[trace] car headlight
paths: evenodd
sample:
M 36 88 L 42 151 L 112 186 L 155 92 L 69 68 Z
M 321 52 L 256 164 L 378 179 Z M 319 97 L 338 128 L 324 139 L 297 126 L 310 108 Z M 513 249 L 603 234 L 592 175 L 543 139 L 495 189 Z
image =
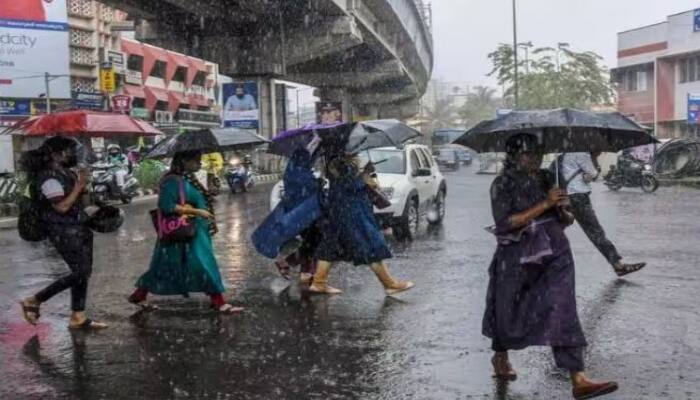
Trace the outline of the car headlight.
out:
M 645 164 L 643 168 L 644 168 L 645 171 L 651 171 L 652 169 L 651 165 L 647 164 Z
M 391 199 L 393 196 L 394 192 L 394 188 L 392 187 L 383 187 L 379 190 L 389 199 Z

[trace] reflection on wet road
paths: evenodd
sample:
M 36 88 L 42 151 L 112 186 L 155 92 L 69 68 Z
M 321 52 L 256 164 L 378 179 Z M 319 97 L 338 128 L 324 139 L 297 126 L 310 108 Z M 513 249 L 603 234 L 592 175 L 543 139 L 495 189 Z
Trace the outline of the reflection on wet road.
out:
M 245 196 L 220 197 L 221 233 L 215 238 L 220 265 L 234 302 L 248 307 L 241 316 L 218 317 L 209 310 L 206 297 L 156 299 L 162 310 L 141 315 L 125 301 L 136 279 L 146 269 L 153 244 L 152 228 L 145 214 L 152 204 L 130 205 L 126 224 L 118 234 L 96 237 L 95 272 L 91 283 L 89 310 L 112 327 L 100 333 L 71 333 L 66 328 L 68 293 L 58 296 L 42 309 L 42 323 L 32 328 L 21 320 L 15 300 L 36 290 L 66 269 L 46 245 L 21 242 L 13 231 L 0 231 L 0 399 L 400 399 L 569 399 L 567 376 L 554 368 L 548 348 L 534 348 L 512 355 L 520 378 L 506 387 L 498 387 L 491 379 L 489 341 L 480 335 L 488 266 L 495 242 L 482 228 L 491 223 L 488 189 L 492 176 L 476 176 L 465 170 L 448 175 L 448 212 L 444 228 L 430 231 L 424 228 L 420 238 L 408 247 L 394 244 L 396 255 L 389 265 L 398 277 L 414 279 L 418 287 L 398 298 L 386 298 L 369 268 L 340 265 L 332 271 L 331 282 L 345 291 L 344 295 L 330 298 L 304 295 L 299 288 L 277 278 L 272 263 L 256 254 L 247 239 L 268 210 L 267 187 Z M 593 200 L 603 224 L 623 255 L 650 262 L 645 271 L 626 280 L 618 280 L 577 226 L 569 231 L 576 258 L 579 308 L 590 345 L 586 354 L 590 375 L 618 380 L 622 389 L 609 399 L 700 399 L 700 321 L 697 301 L 700 288 L 700 249 L 695 243 L 700 234 L 700 191 L 665 188 L 650 196 L 631 190 L 612 194 L 599 185 Z

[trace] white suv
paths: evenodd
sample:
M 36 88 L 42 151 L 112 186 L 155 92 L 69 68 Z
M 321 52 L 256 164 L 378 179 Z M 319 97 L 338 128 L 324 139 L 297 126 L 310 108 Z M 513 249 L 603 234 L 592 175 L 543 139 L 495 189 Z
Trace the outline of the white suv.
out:
M 422 217 L 426 217 L 428 223 L 435 225 L 440 224 L 444 218 L 447 187 L 445 180 L 432 156 L 430 149 L 425 145 L 409 144 L 401 148 L 388 147 L 373 149 L 359 154 L 364 164 L 370 161 L 374 162 L 379 183 L 382 191 L 390 200 L 391 206 L 381 210 L 375 208 L 374 212 L 383 227 L 391 227 L 397 237 L 401 239 L 409 239 L 415 237 Z M 283 190 L 283 184 L 280 180 L 273 188 L 271 194 L 271 210 L 279 203 Z

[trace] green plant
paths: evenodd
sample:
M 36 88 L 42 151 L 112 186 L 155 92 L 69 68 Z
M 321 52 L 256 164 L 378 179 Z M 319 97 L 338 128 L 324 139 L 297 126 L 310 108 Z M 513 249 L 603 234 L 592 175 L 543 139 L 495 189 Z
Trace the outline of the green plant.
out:
M 158 186 L 160 179 L 167 170 L 167 166 L 162 162 L 155 160 L 145 160 L 134 168 L 134 177 L 139 181 L 140 185 L 143 189 L 155 190 Z

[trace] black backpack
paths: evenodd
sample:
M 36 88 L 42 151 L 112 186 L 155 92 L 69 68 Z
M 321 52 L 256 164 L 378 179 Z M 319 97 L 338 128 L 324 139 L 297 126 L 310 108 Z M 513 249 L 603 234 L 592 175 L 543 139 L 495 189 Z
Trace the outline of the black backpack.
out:
M 45 240 L 48 236 L 45 227 L 45 223 L 42 217 L 44 208 L 40 200 L 40 196 L 37 191 L 35 182 L 30 182 L 25 192 L 18 201 L 19 209 L 19 214 L 17 226 L 19 235 L 23 240 L 31 242 L 37 242 Z

